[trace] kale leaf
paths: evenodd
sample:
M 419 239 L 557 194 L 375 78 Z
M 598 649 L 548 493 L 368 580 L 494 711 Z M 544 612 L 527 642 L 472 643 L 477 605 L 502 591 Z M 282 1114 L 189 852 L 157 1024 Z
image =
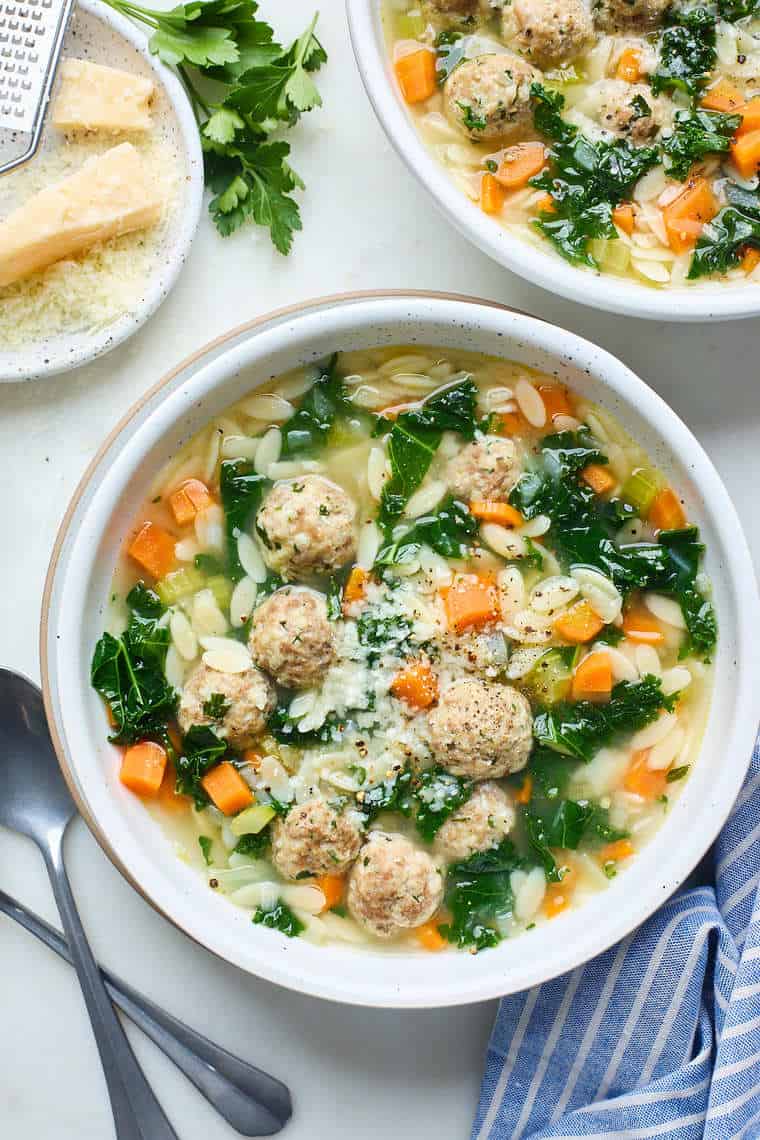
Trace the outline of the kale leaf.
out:
M 401 533 L 394 529 L 389 543 L 381 548 L 377 555 L 375 565 L 379 567 L 389 567 L 411 562 L 417 557 L 422 546 L 427 545 L 444 557 L 458 559 L 466 556 L 473 546 L 478 527 L 477 521 L 466 505 L 449 496 L 432 514 L 420 517 L 412 526 L 399 528 Z
M 545 213 L 533 223 L 567 260 L 594 268 L 596 264 L 588 245 L 595 238 L 617 239 L 617 231 L 612 221 L 612 211 L 628 194 L 637 180 L 657 163 L 659 155 L 656 147 L 636 147 L 627 140 L 593 141 L 580 134 L 575 126 L 564 121 L 561 115 L 565 100 L 560 93 L 548 90 L 535 81 L 531 86 L 534 126 L 552 141 L 547 168 L 529 182 L 551 196 L 554 206 L 552 213 Z
M 270 843 L 270 825 L 266 825 L 263 829 L 256 833 L 249 833 L 240 837 L 234 849 L 233 853 L 245 855 L 255 859 L 260 859 L 265 855 Z
M 427 473 L 444 431 L 455 431 L 467 439 L 472 439 L 476 429 L 476 407 L 477 389 L 471 378 L 467 376 L 432 394 L 416 408 L 403 412 L 393 421 L 387 446 L 392 475 L 383 489 L 379 518 L 380 526 L 387 527 L 397 520 L 414 491 L 419 487 Z
M 754 16 L 760 8 L 760 0 L 718 0 L 718 12 L 721 18 L 726 21 L 732 23 L 750 16 Z
M 431 842 L 440 828 L 453 812 L 469 799 L 473 790 L 472 782 L 456 776 L 437 766 L 422 772 L 414 782 L 412 798 L 416 807 L 415 824 L 424 841 Z
M 689 280 L 716 273 L 724 273 L 738 264 L 747 245 L 760 248 L 760 217 L 753 217 L 744 211 L 729 205 L 720 210 L 716 217 L 704 226 L 697 240 L 688 274 Z
M 209 804 L 209 798 L 201 783 L 202 779 L 227 751 L 227 746 L 210 727 L 197 725 L 191 727 L 183 739 L 182 753 L 177 756 L 175 762 L 177 778 L 176 783 L 176 792 L 191 797 L 199 810 Z
M 493 919 L 509 913 L 514 902 L 510 879 L 512 872 L 527 865 L 509 838 L 504 838 L 499 845 L 487 851 L 476 853 L 464 860 L 452 864 L 448 867 L 445 897 L 446 905 L 451 914 L 451 922 L 440 927 L 441 933 L 452 943 L 460 947 L 470 947 L 477 951 L 494 946 L 501 940 L 501 935 L 492 923 Z
M 541 710 L 534 716 L 533 735 L 539 745 L 582 761 L 590 761 L 598 751 L 618 737 L 630 735 L 655 720 L 662 709 L 671 709 L 676 698 L 665 696 L 658 678 L 648 675 L 637 682 L 621 681 L 613 687 L 609 701 L 603 704 L 596 704 L 588 701 L 562 702 L 547 710 Z
M 129 593 L 127 599 L 130 611 L 127 628 L 119 638 L 105 632 L 96 645 L 91 665 L 91 683 L 108 704 L 116 726 L 111 741 L 127 744 L 150 737 L 165 742 L 167 725 L 176 710 L 176 694 L 163 673 L 170 637 L 168 628 L 158 624 L 165 609 L 157 595 L 139 582 Z
M 670 25 L 663 31 L 660 43 L 660 54 L 657 70 L 650 76 L 650 85 L 654 94 L 683 90 L 693 99 L 697 98 L 716 62 L 716 21 L 715 12 L 706 7 L 701 6 L 686 10 L 672 11 L 669 17 Z
M 199 846 L 201 850 L 206 866 L 210 866 L 212 862 L 211 854 L 213 845 L 213 841 L 210 837 L 201 835 L 198 839 Z
M 342 380 L 336 372 L 337 354 L 334 354 L 320 372 L 304 396 L 296 412 L 282 426 L 282 454 L 285 458 L 318 451 L 326 444 L 329 432 L 338 417 L 351 411 Z
M 252 920 L 254 924 L 259 924 L 271 929 L 277 930 L 289 937 L 295 937 L 303 932 L 305 926 L 285 903 L 279 901 L 268 908 L 258 906 Z
M 414 777 L 411 769 L 407 765 L 375 785 L 361 792 L 357 798 L 357 808 L 364 816 L 367 823 L 372 822 L 382 811 L 395 811 L 408 816 L 411 811 L 411 793 Z
M 220 472 L 220 494 L 225 516 L 226 550 L 229 576 L 236 582 L 246 575 L 239 559 L 237 549 L 237 540 L 240 533 L 248 530 L 261 503 L 265 490 L 271 485 L 269 480 L 256 472 L 253 464 L 249 460 L 223 460 Z
M 685 182 L 693 164 L 708 154 L 728 152 L 733 134 L 742 122 L 741 115 L 721 113 L 698 108 L 690 112 L 676 112 L 672 134 L 663 140 L 663 149 L 670 159 L 666 170 L 670 177 Z
M 590 801 L 577 801 L 540 795 L 532 797 L 524 812 L 524 823 L 530 845 L 539 859 L 549 882 L 561 882 L 562 875 L 553 853 L 553 849 L 576 850 L 583 841 L 594 840 L 606 843 L 626 837 L 627 833 L 610 825 L 607 812 L 601 806 Z

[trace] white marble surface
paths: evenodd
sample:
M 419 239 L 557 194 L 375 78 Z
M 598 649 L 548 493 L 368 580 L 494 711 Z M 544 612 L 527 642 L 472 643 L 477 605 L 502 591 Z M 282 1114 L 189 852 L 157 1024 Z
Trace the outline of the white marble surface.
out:
M 746 527 L 757 565 L 760 560 L 760 415 L 756 322 L 680 327 L 608 317 L 556 299 L 512 277 L 472 249 L 440 220 L 377 127 L 353 65 L 341 3 L 329 0 L 319 28 L 332 59 L 319 82 L 326 104 L 296 135 L 294 162 L 309 187 L 303 202 L 304 231 L 287 261 L 272 252 L 264 236 L 250 232 L 223 242 L 204 218 L 190 261 L 174 292 L 150 324 L 127 345 L 86 369 L 41 383 L 0 387 L 0 454 L 3 458 L 2 500 L 6 520 L 0 558 L 0 661 L 38 677 L 37 632 L 44 573 L 59 521 L 76 483 L 100 441 L 136 397 L 175 362 L 214 336 L 254 315 L 310 296 L 363 288 L 437 288 L 499 299 L 571 328 L 615 351 L 670 402 L 696 433 L 722 473 Z M 101 959 L 185 1020 L 288 1081 L 295 1096 L 295 1115 L 285 1134 L 291 1140 L 379 1140 L 390 1135 L 428 1140 L 465 1140 L 474 1108 L 484 1049 L 494 1008 L 489 1004 L 446 1012 L 378 1012 L 331 1006 L 257 981 L 214 959 L 161 920 L 119 877 L 81 823 L 70 837 L 70 870 L 88 930 Z M 0 1135 L 11 1140 L 107 1140 L 112 1130 L 105 1088 L 74 976 L 25 933 L 0 917 Z M 136 1034 L 135 1046 L 182 1140 L 223 1140 L 234 1135 L 155 1049 Z M 49 917 L 54 913 L 41 861 L 29 843 L 3 831 L 0 835 L 0 885 Z M 262 4 L 284 33 L 301 31 L 314 0 L 290 0 L 289 5 Z

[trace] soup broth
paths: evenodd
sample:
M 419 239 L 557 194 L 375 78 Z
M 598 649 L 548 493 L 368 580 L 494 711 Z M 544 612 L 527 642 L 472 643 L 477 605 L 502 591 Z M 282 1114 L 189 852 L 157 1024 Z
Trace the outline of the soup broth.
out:
M 663 822 L 697 754 L 710 697 L 710 658 L 717 633 L 698 539 L 675 489 L 611 415 L 549 378 L 514 363 L 468 352 L 402 346 L 343 354 L 283 376 L 215 418 L 161 471 L 134 523 L 115 574 L 109 628 L 96 648 L 92 681 L 108 702 L 113 738 L 122 748 L 121 778 L 164 826 L 176 853 L 258 923 L 319 942 L 405 950 L 486 949 L 580 905 L 625 870 Z
M 737 285 L 760 280 L 760 202 L 757 177 L 760 158 L 760 24 L 751 4 L 669 5 L 666 0 L 605 0 L 589 8 L 583 0 L 420 0 L 386 0 L 385 31 L 399 87 L 421 138 L 467 197 L 518 239 L 551 250 L 582 269 L 630 278 L 653 288 L 696 286 L 715 279 Z

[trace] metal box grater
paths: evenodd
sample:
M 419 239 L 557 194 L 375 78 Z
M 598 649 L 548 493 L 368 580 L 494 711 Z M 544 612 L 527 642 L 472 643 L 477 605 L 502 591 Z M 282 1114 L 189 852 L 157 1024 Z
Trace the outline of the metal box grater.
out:
M 5 173 L 31 158 L 37 150 L 73 1 L 68 0 L 0 0 L 0 174 Z

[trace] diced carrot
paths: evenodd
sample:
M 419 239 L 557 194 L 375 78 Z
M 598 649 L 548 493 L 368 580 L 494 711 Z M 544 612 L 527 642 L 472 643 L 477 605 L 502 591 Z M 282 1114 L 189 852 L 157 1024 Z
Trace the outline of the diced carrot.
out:
M 555 202 L 551 194 L 545 193 L 536 201 L 533 208 L 536 214 L 546 213 L 551 214 L 556 213 L 556 207 Z
M 513 797 L 518 804 L 524 805 L 528 804 L 531 798 L 533 787 L 533 779 L 530 774 L 526 774 L 519 788 Z
M 746 246 L 741 261 L 741 267 L 746 274 L 752 273 L 760 262 L 760 250 L 751 246 Z
M 664 487 L 656 494 L 648 513 L 648 521 L 656 531 L 680 529 L 686 526 L 686 516 L 682 504 L 671 487 Z
M 325 898 L 325 904 L 323 910 L 328 911 L 340 904 L 343 897 L 345 885 L 345 880 L 342 876 L 328 874 L 315 878 L 313 881 L 314 885 L 322 892 Z
M 641 56 L 639 50 L 634 47 L 628 47 L 624 49 L 619 58 L 616 69 L 616 77 L 629 83 L 636 83 L 641 76 Z
M 439 952 L 447 947 L 448 943 L 444 937 L 440 934 L 436 921 L 432 920 L 416 928 L 414 932 L 414 936 L 422 948 L 428 951 L 435 952 Z
M 631 857 L 635 854 L 635 849 L 629 839 L 622 839 L 606 844 L 597 854 L 597 857 L 602 864 L 609 862 L 618 862 Z
M 536 387 L 543 400 L 546 410 L 547 418 L 551 423 L 558 414 L 573 417 L 575 413 L 568 391 L 564 386 L 556 384 L 540 384 Z
M 635 751 L 624 779 L 624 786 L 626 790 L 645 799 L 653 800 L 664 794 L 667 784 L 666 770 L 652 770 L 647 765 L 647 761 L 651 748 Z
M 358 566 L 353 566 L 350 572 L 343 591 L 343 604 L 344 610 L 362 599 L 365 593 L 367 584 L 371 577 L 370 573 L 366 570 Z
M 174 518 L 178 525 L 183 526 L 187 525 L 193 521 L 198 513 L 205 509 L 213 503 L 213 498 L 205 484 L 196 479 L 188 479 L 169 496 L 169 504 Z
M 422 49 L 403 56 L 395 62 L 395 71 L 403 96 L 408 103 L 413 104 L 427 100 L 436 91 L 436 68 L 435 55 L 426 49 Z
M 507 502 L 493 500 L 478 500 L 470 503 L 469 508 L 472 515 L 476 518 L 484 522 L 496 523 L 505 527 L 514 528 L 522 525 L 524 520 L 521 514 Z
M 155 523 L 148 521 L 140 529 L 128 547 L 128 554 L 156 579 L 162 578 L 171 571 L 175 563 L 175 538 Z
M 584 599 L 573 605 L 554 621 L 554 631 L 564 639 L 574 644 L 582 644 L 590 641 L 603 629 L 604 623 L 594 610 L 588 600 Z
M 500 614 L 493 579 L 489 576 L 484 576 L 471 574 L 457 576 L 452 585 L 441 591 L 449 627 L 458 633 L 468 628 L 481 626 L 497 619 Z
M 126 787 L 137 795 L 151 798 L 157 794 L 162 783 L 167 763 L 167 752 L 161 745 L 152 741 L 142 741 L 127 748 L 123 756 L 119 779 Z
M 659 645 L 665 640 L 659 621 L 641 603 L 634 603 L 625 610 L 623 617 L 623 630 L 626 636 L 635 642 L 644 644 Z
M 543 911 L 549 919 L 555 917 L 569 906 L 575 886 L 575 873 L 572 868 L 567 867 L 561 881 L 548 884 L 546 890 L 543 902 Z
M 635 222 L 634 211 L 632 203 L 625 202 L 620 204 L 614 208 L 612 216 L 614 224 L 630 236 L 633 232 Z
M 742 177 L 751 178 L 756 174 L 760 165 L 760 127 L 753 129 L 745 129 L 744 123 L 731 144 L 730 149 L 733 162 Z
M 611 491 L 614 486 L 616 481 L 609 469 L 609 467 L 601 464 L 592 463 L 587 465 L 581 472 L 580 477 L 595 493 L 601 495 Z
M 612 668 L 609 654 L 601 651 L 593 652 L 583 659 L 574 671 L 571 687 L 571 695 L 574 700 L 580 700 L 603 701 L 609 698 L 612 688 Z
M 703 178 L 690 178 L 685 185 L 683 191 L 663 208 L 662 212 L 669 243 L 672 249 L 678 253 L 686 251 L 694 245 L 705 224 L 713 218 L 718 211 L 718 203 L 707 181 Z
M 523 434 L 528 430 L 528 426 L 527 422 L 519 411 L 513 412 L 498 413 L 492 418 L 490 429 L 493 433 L 509 437 Z
M 743 104 L 737 111 L 742 117 L 742 122 L 736 132 L 737 137 L 753 132 L 760 129 L 760 97 L 756 97 Z
M 410 663 L 396 673 L 391 682 L 390 691 L 392 695 L 416 708 L 422 709 L 430 707 L 438 698 L 439 691 L 437 678 L 427 661 L 417 661 Z
M 735 85 L 726 79 L 722 77 L 715 85 L 705 92 L 700 102 L 702 107 L 706 109 L 726 113 L 738 113 L 744 104 L 744 97 Z
M 481 180 L 481 196 L 480 200 L 481 208 L 486 214 L 495 215 L 501 212 L 506 196 L 506 191 L 491 173 L 485 172 Z
M 172 762 L 168 760 L 163 779 L 157 795 L 157 802 L 162 809 L 173 814 L 185 813 L 190 809 L 191 798 L 176 792 L 176 770 Z
M 546 163 L 546 149 L 541 142 L 531 141 L 517 144 L 506 149 L 499 165 L 495 177 L 499 184 L 507 190 L 514 190 L 525 186 L 531 177 L 538 174 L 543 168 Z
M 253 802 L 253 794 L 248 785 L 235 767 L 229 761 L 222 761 L 214 767 L 202 778 L 201 783 L 204 789 L 216 807 L 225 815 L 234 815 Z

